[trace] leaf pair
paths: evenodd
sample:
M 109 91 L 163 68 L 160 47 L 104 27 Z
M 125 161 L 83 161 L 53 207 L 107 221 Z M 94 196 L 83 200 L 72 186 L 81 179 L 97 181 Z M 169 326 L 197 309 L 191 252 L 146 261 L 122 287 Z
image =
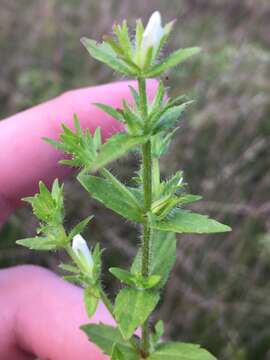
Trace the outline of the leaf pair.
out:
M 155 287 L 159 284 L 161 277 L 158 275 L 151 275 L 146 278 L 142 276 L 141 272 L 133 273 L 122 269 L 120 268 L 114 267 L 109 269 L 110 272 L 119 280 L 123 283 L 130 286 L 141 290 L 146 289 L 151 289 Z
M 111 209 L 128 220 L 139 223 L 143 223 L 143 213 L 137 198 L 138 193 L 135 189 L 127 187 L 121 183 L 114 177 L 110 175 L 113 180 L 109 179 L 102 179 L 102 178 L 81 173 L 78 177 L 79 181 L 86 190 L 90 193 L 92 197 L 104 204 L 107 208 Z M 232 230 L 227 226 L 222 224 L 203 215 L 179 208 L 175 208 L 164 217 L 160 219 L 160 218 L 153 214 L 150 214 L 150 226 L 154 229 L 165 231 L 180 233 L 209 233 L 226 232 Z M 197 200 L 199 199 L 196 195 L 185 194 L 182 200 L 182 204 Z
M 141 358 L 134 348 L 124 339 L 118 329 L 104 324 L 88 324 L 81 327 L 81 328 L 87 335 L 90 341 L 94 343 L 103 350 L 104 353 L 110 356 L 114 360 L 138 360 Z M 177 360 L 175 359 L 184 360 L 217 360 L 208 351 L 195 344 L 171 342 L 159 343 L 153 352 L 152 351 L 147 360 Z
M 138 45 L 141 43 L 141 31 L 137 38 L 137 47 L 135 50 L 129 38 L 127 26 L 123 25 L 120 30 L 119 25 L 117 25 L 113 28 L 118 35 L 119 42 L 117 42 L 111 37 L 104 37 L 104 41 L 99 45 L 95 40 L 89 39 L 85 37 L 81 39 L 82 43 L 93 58 L 105 64 L 121 74 L 128 76 L 146 78 L 153 78 L 158 76 L 183 62 L 200 51 L 200 48 L 194 47 L 184 49 L 180 49 L 174 52 L 164 59 L 158 64 L 154 64 L 153 53 L 150 48 L 148 54 L 147 52 L 145 61 L 142 64 L 140 58 L 142 53 Z

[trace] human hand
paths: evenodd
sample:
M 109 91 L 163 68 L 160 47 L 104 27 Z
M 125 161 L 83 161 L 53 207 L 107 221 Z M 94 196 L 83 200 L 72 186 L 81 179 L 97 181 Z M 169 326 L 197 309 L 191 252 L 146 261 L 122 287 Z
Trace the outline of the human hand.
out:
M 15 268 L 0 270 L 0 287 L 1 291 L 0 300 L 0 360 L 26 360 L 38 357 L 43 360 L 66 360 L 83 359 L 101 360 L 106 358 L 95 345 L 90 343 L 78 327 L 82 324 L 89 322 L 86 316 L 83 303 L 81 289 L 62 280 L 49 271 L 35 266 L 20 266 Z M 17 114 L 0 122 L 0 166 L 1 170 L 0 181 L 0 224 L 4 222 L 8 217 L 21 203 L 20 198 L 36 193 L 39 179 L 49 185 L 56 178 L 63 179 L 70 174 L 70 169 L 56 164 L 62 155 L 40 138 L 44 137 L 57 138 L 63 122 L 72 127 L 73 115 L 77 114 L 82 128 L 89 128 L 92 133 L 96 127 L 101 126 L 103 139 L 122 129 L 118 123 L 90 103 L 101 102 L 120 108 L 122 98 L 131 99 L 128 85 L 132 84 L 135 88 L 135 83 L 129 82 L 123 82 L 70 91 L 52 100 L 26 111 Z M 100 322 L 110 323 L 114 322 L 101 302 L 91 322 Z M 153 97 L 157 85 L 155 81 L 149 80 L 147 84 L 149 98 Z

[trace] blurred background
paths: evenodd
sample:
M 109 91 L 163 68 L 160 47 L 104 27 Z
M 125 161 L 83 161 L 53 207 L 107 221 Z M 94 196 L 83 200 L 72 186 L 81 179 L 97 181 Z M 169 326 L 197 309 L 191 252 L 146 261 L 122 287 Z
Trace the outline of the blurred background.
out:
M 231 233 L 207 236 L 179 236 L 177 262 L 158 312 L 166 326 L 166 338 L 197 342 L 205 346 L 222 360 L 257 360 L 270 359 L 270 175 L 269 169 L 270 161 L 270 0 L 264 0 L 88 0 L 0 0 L 0 117 L 2 118 L 51 98 L 69 89 L 109 82 L 117 79 L 111 70 L 89 58 L 79 41 L 81 35 L 100 39 L 102 34 L 111 32 L 112 23 L 126 18 L 133 26 L 138 16 L 146 21 L 153 10 L 160 9 L 166 22 L 177 17 L 178 21 L 165 53 L 174 48 L 200 45 L 204 51 L 190 62 L 171 72 L 167 81 L 172 95 L 185 93 L 196 99 L 195 105 L 189 110 L 175 139 L 170 153 L 162 160 L 162 171 L 167 174 L 183 168 L 191 192 L 203 195 L 204 200 L 192 206 L 194 210 L 209 214 L 234 228 Z M 91 213 L 95 213 L 95 219 L 84 235 L 92 243 L 100 241 L 106 249 L 104 256 L 106 267 L 116 265 L 128 266 L 136 250 L 137 240 L 136 229 L 92 200 L 85 201 L 85 192 L 71 179 L 66 185 L 67 226 L 71 226 Z M 14 245 L 16 239 L 33 235 L 37 224 L 28 207 L 18 209 L 0 232 L 0 268 L 27 263 L 38 264 L 58 271 L 57 266 L 61 254 L 34 253 Z M 118 161 L 116 173 L 125 180 L 136 167 L 135 158 Z M 106 275 L 103 281 L 113 297 L 118 286 L 110 275 Z

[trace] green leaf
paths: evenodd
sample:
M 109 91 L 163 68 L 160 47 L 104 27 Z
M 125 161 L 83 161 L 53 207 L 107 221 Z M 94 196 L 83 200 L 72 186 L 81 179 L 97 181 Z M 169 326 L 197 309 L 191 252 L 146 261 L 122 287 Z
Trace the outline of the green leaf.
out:
M 134 287 L 134 286 L 138 289 L 150 289 L 156 287 L 156 286 L 159 282 L 161 277 L 158 275 L 150 275 L 150 276 L 146 278 L 142 276 L 139 272 L 135 274 L 128 271 L 124 270 L 123 269 L 114 267 L 115 268 L 110 268 L 109 270 L 115 277 L 121 281 L 121 282 Z
M 198 201 L 202 199 L 202 196 L 198 195 L 190 194 L 186 194 L 186 193 L 184 194 L 179 197 L 179 201 L 178 204 L 181 205 L 188 204 Z
M 137 285 L 138 288 L 151 289 L 155 287 L 160 283 L 161 277 L 160 275 L 151 275 L 146 278 L 147 279 L 142 278 L 141 282 Z
M 130 39 L 128 29 L 127 22 L 125 19 L 122 23 L 122 26 L 118 24 L 116 24 L 113 28 L 114 31 L 118 38 L 120 44 L 124 51 L 132 61 L 132 55 L 133 47 Z
M 62 277 L 64 278 L 63 279 L 71 283 L 79 286 L 83 286 L 84 284 L 84 283 L 80 275 L 66 275 Z
M 94 248 L 93 253 L 92 251 L 93 264 L 94 262 L 93 274 L 92 276 L 94 281 L 99 281 L 102 268 L 102 258 L 101 258 L 103 250 L 101 248 L 100 250 L 100 245 L 101 244 L 97 243 Z
M 150 108 L 150 112 L 153 113 L 156 111 L 158 111 L 162 104 L 164 98 L 165 92 L 165 90 L 164 85 L 162 81 L 159 81 L 158 87 L 154 100 L 153 100 Z
M 125 62 L 117 57 L 115 53 L 109 45 L 105 43 L 97 44 L 97 42 L 93 40 L 85 38 L 80 39 L 83 45 L 84 45 L 91 56 L 95 59 L 106 64 L 110 67 L 116 71 L 125 75 L 133 75 L 134 73 L 134 69 L 129 67 Z
M 164 332 L 164 325 L 162 320 L 159 320 L 156 324 L 154 329 L 155 331 L 156 336 L 159 338 L 163 336 Z
M 23 198 L 23 200 L 31 204 L 34 213 L 37 218 L 43 222 L 58 225 L 62 223 L 64 218 L 63 195 L 63 186 L 64 185 L 60 186 L 58 181 L 59 180 L 55 179 L 52 188 L 52 192 L 49 191 L 43 182 L 39 181 L 39 193 L 35 194 L 35 196 Z
M 81 234 L 89 222 L 90 222 L 93 217 L 94 216 L 90 216 L 85 219 L 77 224 L 71 231 L 69 234 L 69 239 L 73 239 L 77 234 Z
M 152 239 L 150 251 L 151 254 L 149 271 L 151 275 L 154 274 L 158 275 L 162 278 L 158 284 L 158 288 L 162 288 L 166 283 L 170 272 L 176 260 L 176 238 L 174 233 L 170 233 L 157 231 L 154 231 L 152 235 Z M 131 268 L 131 272 L 136 273 L 140 271 L 141 263 L 141 248 L 135 258 Z
M 143 144 L 148 140 L 148 136 L 134 136 L 124 133 L 119 133 L 114 135 L 104 144 L 102 146 L 99 153 L 96 158 L 95 161 L 88 169 L 94 172 L 119 158 L 124 155 L 133 148 L 139 145 Z
M 37 236 L 33 238 L 29 238 L 18 240 L 15 242 L 18 244 L 24 246 L 32 250 L 40 250 L 45 251 L 52 250 L 56 250 L 58 246 L 57 245 L 56 243 L 51 241 L 47 238 L 41 237 L 37 237 Z
M 142 217 L 140 209 L 131 201 L 131 197 L 127 195 L 111 182 L 102 178 L 81 173 L 78 177 L 78 180 L 81 184 L 91 195 L 95 199 L 99 201 L 103 204 L 108 208 L 114 211 L 125 218 L 131 221 L 138 222 L 142 222 Z M 128 187 L 126 187 L 126 191 L 130 191 Z
M 140 98 L 138 92 L 130 85 L 128 85 L 129 87 L 134 100 L 134 102 L 136 106 L 137 109 L 141 108 L 140 107 Z
M 95 287 L 89 287 L 84 290 L 84 302 L 88 317 L 91 318 L 94 314 L 96 311 L 99 301 L 100 298 L 99 289 Z
M 200 51 L 200 47 L 193 47 L 191 48 L 180 49 L 172 53 L 159 64 L 151 68 L 145 75 L 143 76 L 152 78 L 160 75 L 169 69 L 169 68 L 174 67 L 178 65 L 190 57 L 196 54 Z
M 157 158 L 158 159 L 163 155 L 165 154 L 168 149 L 171 142 L 173 136 L 178 129 L 178 127 L 176 127 L 170 132 L 166 134 L 163 133 L 165 132 L 160 132 L 152 137 L 151 141 L 152 143 L 152 154 L 153 158 Z
M 117 345 L 120 351 L 121 351 L 126 355 L 126 360 L 136 360 L 138 359 L 137 355 L 134 350 L 131 346 L 122 336 L 120 332 L 117 328 L 108 325 L 100 324 L 88 324 L 80 327 L 88 336 L 90 341 L 94 343 L 107 355 L 111 355 L 113 350 L 113 346 Z
M 114 53 L 115 53 L 121 57 L 121 56 L 125 56 L 125 53 L 123 49 L 117 41 L 112 37 L 107 35 L 103 35 L 103 41 L 111 46 L 112 49 Z
M 109 269 L 109 270 L 115 277 L 123 283 L 128 284 L 126 285 L 134 286 L 134 274 L 132 274 L 128 271 L 124 270 L 120 268 L 114 267 L 113 267 Z
M 155 134 L 162 131 L 165 131 L 172 127 L 179 118 L 182 113 L 186 110 L 187 106 L 191 104 L 193 101 L 191 100 L 180 105 L 174 106 L 167 109 L 160 117 L 156 124 L 154 125 L 153 132 Z
M 176 239 L 175 234 L 171 233 L 166 233 L 162 232 L 154 231 L 152 238 L 153 239 L 152 244 L 152 252 L 150 266 L 150 274 L 156 274 L 161 276 L 161 280 L 158 286 L 163 287 L 166 283 L 170 272 L 175 263 L 176 259 Z
M 153 333 L 151 335 L 150 339 L 152 346 L 153 349 L 155 349 L 161 337 L 163 336 L 164 332 L 164 325 L 162 320 L 159 320 L 156 324 L 154 328 Z
M 112 117 L 121 122 L 123 122 L 123 117 L 121 113 L 114 108 L 108 105 L 100 103 L 94 103 L 95 106 L 99 108 Z
M 165 218 L 161 220 L 157 220 L 155 216 L 151 216 L 151 227 L 158 230 L 165 231 L 180 233 L 193 233 L 197 234 L 206 233 L 212 233 L 227 232 L 232 230 L 229 226 L 220 223 L 215 220 L 211 219 L 207 216 L 191 212 L 192 211 L 184 210 L 179 208 L 174 210 Z
M 160 188 L 157 190 L 159 190 L 156 195 L 157 197 L 158 198 L 162 196 L 163 197 L 170 197 L 176 193 L 178 191 L 183 189 L 183 172 L 181 171 L 177 171 L 172 177 L 160 183 Z
M 158 345 L 156 351 L 149 356 L 146 360 L 205 360 L 215 360 L 217 359 L 206 350 L 201 348 L 200 346 L 195 344 L 185 343 L 168 342 Z
M 68 264 L 61 263 L 57 266 L 61 269 L 65 271 L 70 272 L 75 274 L 79 274 L 80 271 L 79 270 L 77 267 L 69 264 Z
M 86 167 L 91 165 L 96 159 L 97 153 L 101 146 L 101 139 L 100 128 L 96 129 L 93 136 L 90 133 L 89 128 L 84 131 L 80 127 L 78 119 L 75 114 L 74 119 L 74 126 L 76 131 L 74 132 L 69 128 L 63 124 L 62 125 L 63 131 L 60 136 L 60 142 L 51 141 L 51 139 L 45 138 L 43 139 L 48 142 L 57 148 L 59 148 L 64 152 L 71 155 L 71 159 L 65 160 L 61 160 L 60 163 L 71 166 L 82 167 Z
M 126 288 L 119 291 L 117 296 L 115 302 L 114 312 L 116 320 L 119 326 L 120 330 L 122 334 L 125 339 L 129 339 L 137 328 L 142 325 L 155 308 L 159 300 L 159 293 L 149 290 L 139 290 Z
M 113 346 L 113 350 L 111 356 L 111 360 L 125 360 L 125 356 L 124 355 L 116 344 Z
M 129 132 L 130 133 L 136 136 L 142 133 L 144 124 L 143 123 L 140 116 L 130 107 L 126 100 L 123 100 L 123 114 L 125 121 L 127 127 Z
M 154 51 L 153 47 L 149 47 L 146 51 L 146 54 L 145 54 L 143 63 L 140 65 L 144 68 L 149 68 L 151 64 L 154 59 Z

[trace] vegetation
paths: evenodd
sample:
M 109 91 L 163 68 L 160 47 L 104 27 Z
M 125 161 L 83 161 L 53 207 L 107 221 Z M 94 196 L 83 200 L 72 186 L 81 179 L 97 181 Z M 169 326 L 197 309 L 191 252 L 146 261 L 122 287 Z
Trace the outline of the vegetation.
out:
M 207 240 L 188 235 L 180 237 L 175 270 L 166 291 L 169 306 L 160 305 L 159 313 L 165 322 L 165 334 L 172 339 L 182 339 L 199 343 L 208 348 L 221 359 L 267 359 L 270 340 L 268 300 L 269 296 L 268 214 L 269 210 L 268 192 L 269 176 L 269 83 L 268 76 L 270 68 L 269 36 L 269 2 L 265 0 L 236 2 L 223 0 L 185 1 L 170 1 L 170 7 L 162 1 L 124 1 L 96 1 L 81 0 L 79 8 L 73 1 L 33 1 L 12 2 L 3 0 L 0 16 L 3 30 L 0 35 L 1 53 L 2 58 L 0 90 L 1 112 L 2 117 L 28 107 L 73 87 L 107 82 L 115 79 L 110 71 L 97 63 L 89 62 L 77 40 L 83 35 L 91 33 L 91 37 L 98 38 L 100 33 L 110 32 L 112 19 L 135 18 L 150 14 L 154 7 L 163 12 L 165 19 L 177 18 L 181 26 L 176 30 L 171 47 L 200 44 L 205 51 L 193 62 L 171 73 L 169 81 L 171 95 L 184 92 L 191 95 L 195 92 L 197 101 L 187 115 L 173 145 L 178 150 L 166 156 L 161 165 L 161 171 L 171 172 L 180 167 L 184 170 L 191 192 L 199 192 L 208 202 L 203 202 L 204 210 L 221 221 L 230 224 L 234 230 L 230 235 L 219 235 Z M 116 266 L 116 259 L 122 259 L 122 267 L 127 266 L 127 258 L 135 253 L 135 232 L 128 224 L 104 210 L 95 203 L 81 205 L 84 195 L 79 195 L 78 186 L 71 181 L 67 185 L 67 222 L 72 226 L 75 219 L 84 218 L 86 214 L 95 212 L 96 217 L 90 232 L 84 235 L 92 241 L 94 233 L 103 238 L 103 247 L 113 249 L 103 254 L 108 267 Z M 17 237 L 33 236 L 36 224 L 35 220 L 30 220 L 30 209 L 21 209 L 10 220 L 1 233 L 1 266 L 30 262 L 44 265 L 56 270 L 57 256 L 33 255 L 12 245 Z M 133 158 L 119 162 L 117 173 L 123 181 L 136 164 Z M 108 290 L 114 293 L 119 285 L 109 276 L 105 280 Z M 127 243 L 127 234 L 133 234 L 134 240 Z M 203 211 L 199 202 L 192 210 Z M 37 17 L 41 21 L 33 22 Z

